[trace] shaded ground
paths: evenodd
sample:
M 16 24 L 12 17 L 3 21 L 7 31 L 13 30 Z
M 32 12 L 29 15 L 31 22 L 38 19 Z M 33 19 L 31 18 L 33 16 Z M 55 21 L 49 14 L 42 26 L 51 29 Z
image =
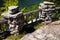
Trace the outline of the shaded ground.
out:
M 22 38 L 19 40 L 60 40 L 60 20 L 58 21 L 52 22 L 51 24 L 45 25 L 39 28 L 39 29 L 32 33 L 30 33 L 26 35 Z
M 35 31 L 36 29 L 40 28 L 40 26 L 44 25 L 40 22 L 43 22 L 40 20 L 38 21 L 37 21 L 33 23 L 26 25 L 25 24 L 22 30 L 21 30 L 19 35 L 16 36 L 12 35 L 11 35 L 7 32 L 2 32 L 0 35 L 2 35 L 1 39 L 3 37 L 4 40 L 17 40 L 21 38 L 25 35 L 29 33 L 31 33 Z

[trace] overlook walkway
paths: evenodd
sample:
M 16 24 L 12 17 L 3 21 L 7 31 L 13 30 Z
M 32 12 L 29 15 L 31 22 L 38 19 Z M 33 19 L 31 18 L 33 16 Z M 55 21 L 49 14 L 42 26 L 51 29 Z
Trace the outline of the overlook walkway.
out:
M 39 29 L 32 33 L 26 35 L 22 38 L 20 39 L 23 40 L 60 40 L 60 20 L 58 21 L 52 22 L 51 24 L 45 25 L 39 28 Z
M 57 22 L 52 22 L 54 18 L 53 18 L 53 16 L 57 16 L 58 17 L 58 14 L 60 16 L 59 13 L 60 13 L 60 7 L 56 7 L 55 4 L 51 2 L 44 2 L 39 5 L 39 9 L 24 13 L 21 12 L 20 13 L 18 9 L 20 8 L 18 6 L 10 6 L 10 7 L 8 7 L 8 9 L 9 11 L 0 15 L 4 18 L 0 20 L 0 25 L 1 27 L 0 28 L 3 33 L 4 29 L 3 27 L 6 25 L 6 31 L 9 31 L 10 32 L 10 34 L 16 34 L 16 35 L 19 34 L 20 30 L 23 30 L 23 27 L 26 28 L 23 26 L 28 25 L 32 23 L 40 21 L 41 22 L 43 21 L 45 24 L 48 24 L 48 25 L 46 25 L 38 29 L 38 30 L 30 34 L 28 34 L 21 39 L 21 40 L 60 40 L 60 38 L 59 38 L 60 36 L 59 35 L 60 34 L 59 30 L 60 30 L 60 25 L 59 25 L 60 24 L 60 21 L 57 21 Z M 57 13 L 55 15 L 52 14 Z M 28 26 L 28 27 L 31 27 L 32 25 L 31 26 Z M 60 18 L 57 18 L 57 19 L 60 19 Z M 51 24 L 49 24 L 50 22 Z M 55 23 L 57 23 L 56 25 Z M 13 8 L 11 9 L 11 8 Z M 55 26 L 53 27 L 53 26 Z M 51 22 L 52 22 L 52 23 Z M 27 27 L 26 27 L 27 28 Z

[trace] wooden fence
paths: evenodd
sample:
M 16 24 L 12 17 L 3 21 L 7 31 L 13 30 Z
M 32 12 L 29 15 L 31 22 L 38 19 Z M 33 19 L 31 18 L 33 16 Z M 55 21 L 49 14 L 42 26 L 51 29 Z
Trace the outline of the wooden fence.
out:
M 25 13 L 23 13 L 24 17 L 24 25 L 28 25 L 29 24 L 40 20 L 40 16 L 41 10 L 39 9 L 37 10 L 32 11 Z M 5 23 L 8 21 L 0 20 L 0 28 L 2 28 L 3 28 L 3 24 L 7 24 Z M 60 10 L 60 7 L 56 7 L 56 10 L 55 10 L 58 14 Z M 1 26 L 2 26 L 2 27 L 1 27 Z
M 29 24 L 40 20 L 40 18 L 41 10 L 39 9 L 37 10 L 32 11 L 25 13 L 23 13 L 24 17 L 24 20 L 25 24 Z M 56 7 L 56 8 L 55 12 L 58 13 L 59 13 L 60 9 L 60 7 Z

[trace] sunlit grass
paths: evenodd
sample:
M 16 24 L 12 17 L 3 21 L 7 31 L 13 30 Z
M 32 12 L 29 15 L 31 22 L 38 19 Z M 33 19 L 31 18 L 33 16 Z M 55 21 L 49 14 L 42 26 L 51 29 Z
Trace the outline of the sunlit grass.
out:
M 22 38 L 25 34 L 23 32 L 22 34 L 16 35 L 17 36 L 11 35 L 9 36 L 5 39 L 3 40 L 18 40 Z
M 45 24 L 41 23 L 37 24 L 39 25 L 35 25 L 34 29 L 36 30 Z

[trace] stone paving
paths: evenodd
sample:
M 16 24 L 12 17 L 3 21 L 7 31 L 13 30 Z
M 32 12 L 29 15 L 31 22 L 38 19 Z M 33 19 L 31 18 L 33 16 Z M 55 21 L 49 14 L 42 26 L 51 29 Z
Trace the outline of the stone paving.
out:
M 27 34 L 22 38 L 19 40 L 60 40 L 60 21 L 56 21 L 54 22 L 50 23 L 52 24 L 45 25 L 39 28 L 39 29 L 32 33 L 28 34 Z

